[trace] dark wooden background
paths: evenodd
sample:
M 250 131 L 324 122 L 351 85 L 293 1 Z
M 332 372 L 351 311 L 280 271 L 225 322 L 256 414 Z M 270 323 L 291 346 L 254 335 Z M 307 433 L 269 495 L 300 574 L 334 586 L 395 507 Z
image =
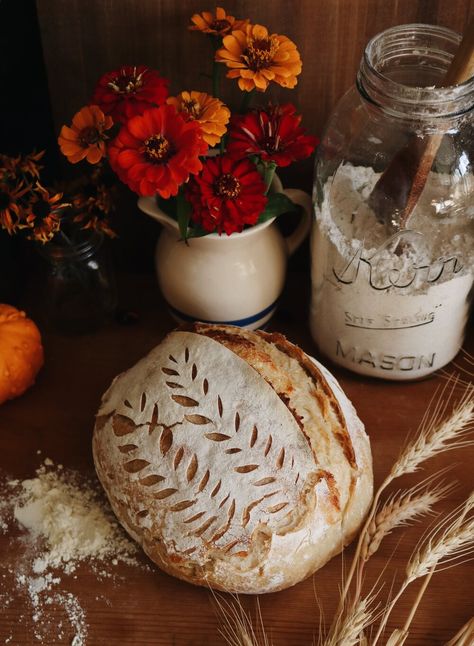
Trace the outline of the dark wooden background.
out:
M 205 0 L 35 0 L 0 0 L 0 151 L 13 155 L 46 148 L 43 182 L 50 185 L 67 173 L 82 170 L 69 165 L 59 153 L 56 139 L 62 123 L 70 123 L 73 114 L 89 100 L 99 76 L 124 64 L 148 64 L 170 79 L 172 93 L 185 89 L 211 90 L 210 81 L 201 74 L 209 72 L 212 59 L 210 44 L 204 36 L 187 30 L 192 13 L 216 7 Z M 436 23 L 461 31 L 474 11 L 474 0 L 229 0 L 222 3 L 231 14 L 267 25 L 271 32 L 286 34 L 296 42 L 303 60 L 303 70 L 295 90 L 284 90 L 276 86 L 264 97 L 280 101 L 291 100 L 304 115 L 303 123 L 312 134 L 321 136 L 326 121 L 336 102 L 351 85 L 366 43 L 377 32 L 394 25 L 412 22 Z M 153 271 L 152 254 L 160 226 L 136 210 L 136 197 L 122 185 L 117 215 L 112 223 L 119 236 L 112 247 L 117 266 L 138 271 Z M 0 301 L 17 303 L 28 279 L 31 247 L 0 230 Z M 285 185 L 311 190 L 313 162 L 309 159 L 282 170 L 281 176 Z M 225 80 L 222 96 L 232 107 L 239 104 L 240 97 L 234 80 Z M 309 253 L 306 244 L 290 261 L 307 270 Z M 21 256 L 21 263 L 14 260 Z
M 37 0 L 37 8 L 55 126 L 57 130 L 63 122 L 67 122 L 77 109 L 88 101 L 98 76 L 123 64 L 145 64 L 156 69 L 171 80 L 171 92 L 183 89 L 211 90 L 209 80 L 198 75 L 208 71 L 211 59 L 210 43 L 200 35 L 186 30 L 192 13 L 215 8 L 215 3 L 204 0 Z M 473 0 L 228 0 L 216 3 L 224 5 L 229 13 L 267 26 L 270 31 L 287 35 L 297 44 L 303 60 L 303 70 L 296 89 L 276 91 L 276 98 L 293 101 L 303 113 L 306 126 L 315 134 L 320 134 L 331 110 L 338 99 L 352 83 L 365 45 L 372 36 L 388 27 L 403 23 L 422 22 L 442 25 L 461 32 L 474 8 Z M 235 81 L 227 80 L 228 87 L 235 86 Z

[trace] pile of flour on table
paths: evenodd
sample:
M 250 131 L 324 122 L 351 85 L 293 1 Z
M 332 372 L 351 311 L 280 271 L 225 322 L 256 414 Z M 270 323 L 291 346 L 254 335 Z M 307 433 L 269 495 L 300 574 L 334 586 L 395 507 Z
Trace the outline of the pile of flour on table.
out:
M 0 578 L 0 605 L 6 608 L 14 602 L 15 594 L 27 596 L 32 612 L 34 637 L 41 643 L 51 643 L 52 631 L 56 632 L 54 642 L 68 643 L 78 646 L 86 644 L 87 630 L 87 616 L 76 595 L 63 589 L 65 579 L 75 579 L 74 573 L 80 563 L 87 561 L 93 572 L 98 578 L 114 576 L 113 567 L 120 561 L 132 565 L 139 565 L 136 546 L 128 539 L 102 496 L 99 483 L 53 463 L 50 459 L 45 459 L 33 478 L 21 481 L 7 480 L 1 486 L 2 501 L 0 505 L 0 535 L 14 528 L 18 531 L 14 546 L 16 567 L 7 566 Z M 4 643 L 14 643 L 14 635 L 6 635 Z

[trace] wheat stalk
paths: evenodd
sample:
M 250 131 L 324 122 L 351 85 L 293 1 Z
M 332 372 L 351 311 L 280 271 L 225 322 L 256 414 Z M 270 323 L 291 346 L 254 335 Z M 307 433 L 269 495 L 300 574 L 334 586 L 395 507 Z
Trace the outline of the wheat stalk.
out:
M 417 579 L 427 577 L 417 597 L 402 631 L 407 632 L 429 582 L 434 572 L 443 566 L 451 567 L 459 563 L 461 558 L 474 553 L 474 518 L 471 513 L 474 508 L 474 491 L 463 504 L 457 508 L 435 527 L 419 547 L 415 551 L 408 562 L 405 573 L 405 577 L 398 592 L 387 606 L 372 644 L 375 646 L 384 630 L 392 610 L 408 586 Z
M 470 445 L 474 442 L 473 438 L 466 439 L 468 434 L 472 431 L 474 422 L 474 386 L 471 384 L 466 388 L 449 416 L 444 419 L 452 403 L 456 387 L 460 384 L 456 375 L 449 378 L 443 388 L 437 389 L 420 424 L 413 440 L 406 445 L 389 473 L 376 492 L 365 523 L 361 531 L 355 554 L 341 594 L 338 608 L 336 612 L 336 619 L 342 613 L 355 572 L 359 570 L 357 589 L 359 590 L 361 582 L 360 559 L 361 552 L 367 531 L 374 520 L 382 493 L 397 478 L 403 475 L 417 471 L 423 462 L 441 452 Z
M 238 595 L 232 595 L 233 603 L 225 598 L 221 595 L 216 595 L 211 589 L 218 612 L 222 619 L 221 627 L 219 631 L 226 643 L 230 646 L 271 646 L 264 629 L 260 606 L 258 598 L 256 600 L 260 639 L 256 636 L 251 620 L 245 611 L 239 599 Z
M 403 645 L 408 637 L 408 632 L 399 629 L 395 629 L 392 633 L 387 641 L 385 646 L 403 646 Z
M 444 386 L 436 391 L 422 421 L 415 439 L 406 446 L 393 466 L 384 485 L 405 474 L 416 472 L 422 463 L 438 454 L 447 450 L 451 450 L 472 444 L 472 438 L 466 439 L 467 435 L 472 432 L 474 420 L 474 387 L 471 383 L 465 389 L 459 401 L 448 418 L 444 419 L 452 401 L 455 390 L 459 383 L 459 377 L 453 376 Z
M 366 639 L 363 634 L 366 627 L 372 623 L 374 618 L 374 609 L 373 607 L 374 595 L 370 595 L 366 597 L 358 600 L 348 613 L 339 616 L 338 621 L 334 624 L 322 646 L 357 646 Z
M 454 485 L 441 483 L 430 489 L 433 478 L 428 479 L 410 489 L 394 493 L 383 505 L 380 510 L 370 523 L 363 537 L 360 556 L 361 561 L 366 562 L 378 549 L 383 539 L 397 527 L 404 526 L 416 521 L 422 516 L 433 513 L 433 506 L 452 491 Z
M 435 528 L 426 541 L 414 554 L 410 559 L 406 569 L 406 579 L 409 584 L 416 579 L 425 576 L 434 568 L 438 568 L 440 563 L 446 563 L 449 557 L 449 562 L 455 561 L 457 557 L 470 553 L 474 550 L 474 517 L 469 517 L 470 512 L 474 509 L 474 491 L 463 505 L 450 514 L 444 524 Z
M 445 646 L 471 646 L 474 642 L 474 617 L 472 617 L 458 632 L 450 641 L 445 644 Z

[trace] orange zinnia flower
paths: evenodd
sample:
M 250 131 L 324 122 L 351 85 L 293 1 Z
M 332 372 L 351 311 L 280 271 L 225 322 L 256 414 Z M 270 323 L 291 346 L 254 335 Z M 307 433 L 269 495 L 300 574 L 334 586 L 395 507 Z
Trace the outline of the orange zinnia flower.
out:
M 248 24 L 243 30 L 234 31 L 223 38 L 223 47 L 216 52 L 216 61 L 225 64 L 230 70 L 227 74 L 227 78 L 238 78 L 238 83 L 241 90 L 248 91 L 255 89 L 265 91 L 271 81 L 288 88 L 293 88 L 297 82 L 296 76 L 300 74 L 302 67 L 300 55 L 295 44 L 285 36 L 276 34 L 269 35 L 265 26 Z
M 173 105 L 176 109 L 187 120 L 195 120 L 200 124 L 204 141 L 210 146 L 216 145 L 227 130 L 226 125 L 229 121 L 230 117 L 230 110 L 219 100 L 205 93 L 196 91 L 187 92 L 183 91 L 176 97 L 171 97 L 167 99 L 167 103 Z
M 110 116 L 106 116 L 99 107 L 94 105 L 84 107 L 78 112 L 75 115 L 72 122 L 72 127 L 63 126 L 58 139 L 61 151 L 68 159 L 73 164 L 85 159 L 92 164 L 98 163 L 106 154 L 105 140 L 107 137 L 105 132 L 111 128 L 113 124 L 113 120 Z
M 247 20 L 237 20 L 232 16 L 226 14 L 225 10 L 221 7 L 216 7 L 215 16 L 210 12 L 205 11 L 199 14 L 194 14 L 191 18 L 193 25 L 189 26 L 189 30 L 198 30 L 205 33 L 217 36 L 223 36 L 236 29 L 243 29 L 249 21 Z

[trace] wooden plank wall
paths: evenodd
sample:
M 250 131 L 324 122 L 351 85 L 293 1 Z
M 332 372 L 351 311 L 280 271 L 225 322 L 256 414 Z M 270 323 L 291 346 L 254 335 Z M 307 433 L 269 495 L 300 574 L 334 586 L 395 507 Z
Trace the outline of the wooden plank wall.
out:
M 147 64 L 171 79 L 171 92 L 187 89 L 211 90 L 209 80 L 199 75 L 209 71 L 211 58 L 210 42 L 199 34 L 187 31 L 188 20 L 193 13 L 214 7 L 214 3 L 198 0 L 37 0 L 37 4 L 53 112 L 57 132 L 62 123 L 68 122 L 76 110 L 88 101 L 97 78 L 103 73 L 124 64 Z M 293 101 L 303 113 L 306 127 L 316 134 L 320 134 L 329 113 L 337 100 L 352 83 L 365 45 L 372 36 L 389 26 L 413 22 L 440 24 L 461 31 L 474 10 L 474 0 L 226 0 L 225 7 L 231 14 L 264 24 L 273 32 L 285 34 L 296 42 L 303 60 L 303 71 L 296 89 L 291 91 L 278 89 L 271 94 L 274 99 Z M 229 80 L 225 89 L 231 102 L 238 99 L 235 82 Z

